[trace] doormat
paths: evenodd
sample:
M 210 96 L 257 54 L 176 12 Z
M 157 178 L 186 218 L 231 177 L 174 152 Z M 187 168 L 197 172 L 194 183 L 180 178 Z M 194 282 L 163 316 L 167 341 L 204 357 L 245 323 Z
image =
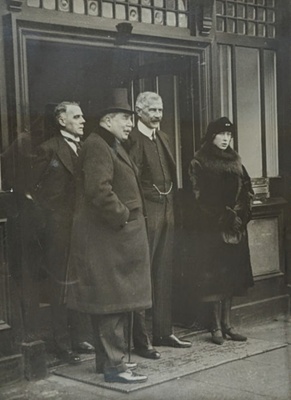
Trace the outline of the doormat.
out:
M 247 342 L 236 342 L 228 340 L 221 346 L 213 344 L 210 340 L 209 335 L 201 335 L 193 337 L 192 348 L 182 349 L 163 347 L 157 347 L 161 354 L 160 360 L 151 360 L 139 357 L 140 356 L 133 354 L 130 361 L 137 362 L 138 366 L 136 372 L 148 376 L 148 380 L 144 383 L 136 384 L 108 383 L 104 382 L 103 374 L 95 374 L 95 360 L 86 360 L 77 366 L 61 366 L 54 370 L 54 374 L 70 379 L 120 392 L 127 393 L 150 387 L 191 374 L 218 366 L 224 364 L 274 350 L 286 346 L 286 344 L 270 342 L 253 338 L 249 338 Z

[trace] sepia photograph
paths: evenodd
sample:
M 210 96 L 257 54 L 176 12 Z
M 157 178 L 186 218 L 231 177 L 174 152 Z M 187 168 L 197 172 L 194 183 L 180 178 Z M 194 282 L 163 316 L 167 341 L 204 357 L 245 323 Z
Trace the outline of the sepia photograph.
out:
M 290 400 L 291 394 L 291 151 L 291 0 L 0 0 L 0 400 Z

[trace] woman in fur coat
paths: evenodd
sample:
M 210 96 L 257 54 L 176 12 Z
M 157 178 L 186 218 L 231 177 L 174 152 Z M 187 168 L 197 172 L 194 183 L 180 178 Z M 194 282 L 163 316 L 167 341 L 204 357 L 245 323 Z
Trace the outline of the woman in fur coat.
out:
M 232 297 L 245 295 L 247 288 L 253 285 L 253 279 L 251 266 L 247 232 L 246 227 L 251 218 L 251 202 L 253 194 L 250 178 L 241 162 L 240 156 L 231 148 L 230 144 L 234 130 L 233 125 L 225 116 L 212 122 L 208 126 L 203 145 L 195 155 L 190 165 L 189 171 L 197 208 L 197 238 L 195 246 L 198 271 L 197 282 L 198 297 L 203 301 L 211 302 L 213 311 L 211 332 L 213 342 L 222 345 L 226 336 L 235 341 L 247 341 L 246 337 L 238 333 L 231 325 L 230 317 Z

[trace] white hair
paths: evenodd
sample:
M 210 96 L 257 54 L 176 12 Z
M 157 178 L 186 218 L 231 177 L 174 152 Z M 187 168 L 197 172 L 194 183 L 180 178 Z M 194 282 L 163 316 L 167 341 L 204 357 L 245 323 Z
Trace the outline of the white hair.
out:
M 158 93 L 154 92 L 146 91 L 148 92 L 143 92 L 139 94 L 136 100 L 136 104 L 135 105 L 136 109 L 142 110 L 143 109 L 147 106 L 149 106 L 152 100 L 158 100 L 162 101 L 162 99 L 160 95 Z

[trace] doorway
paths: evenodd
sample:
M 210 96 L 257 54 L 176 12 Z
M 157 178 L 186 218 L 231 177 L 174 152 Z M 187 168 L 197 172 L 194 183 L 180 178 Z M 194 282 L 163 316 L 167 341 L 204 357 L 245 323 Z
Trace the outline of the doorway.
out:
M 32 135 L 33 143 L 37 145 L 51 137 L 54 133 L 53 124 L 53 109 L 55 105 L 64 100 L 79 102 L 86 118 L 85 137 L 96 127 L 96 113 L 101 104 L 103 96 L 110 87 L 127 87 L 132 107 L 139 92 L 144 91 L 157 91 L 163 99 L 164 105 L 164 115 L 161 127 L 168 134 L 177 162 L 177 175 L 179 189 L 185 185 L 185 170 L 183 166 L 188 164 L 193 154 L 195 142 L 199 141 L 200 133 L 199 128 L 200 124 L 199 99 L 200 88 L 197 56 L 172 55 L 155 52 L 134 51 L 115 48 L 98 48 L 82 45 L 68 44 L 34 40 L 28 40 L 27 45 L 27 64 L 30 130 Z
M 31 39 L 26 44 L 27 58 L 27 81 L 29 104 L 29 130 L 35 147 L 55 134 L 53 112 L 54 106 L 62 101 L 79 101 L 86 120 L 85 137 L 96 128 L 96 113 L 102 103 L 102 99 L 109 87 L 127 87 L 129 95 L 129 100 L 133 106 L 138 93 L 142 91 L 156 91 L 161 95 L 164 105 L 164 113 L 161 129 L 168 134 L 177 165 L 178 199 L 176 209 L 177 241 L 176 260 L 174 271 L 174 290 L 173 295 L 175 320 L 182 318 L 184 305 L 184 267 L 183 263 L 184 245 L 184 223 L 189 220 L 189 205 L 190 189 L 188 174 L 188 167 L 201 136 L 201 86 L 199 68 L 199 55 L 183 55 L 137 50 L 127 50 L 114 47 L 108 48 Z M 45 277 L 40 274 L 24 284 L 37 282 L 30 290 L 39 292 L 38 305 L 42 317 L 37 321 L 47 321 L 47 293 Z M 41 268 L 33 267 L 33 273 Z M 40 327 L 41 332 L 48 333 Z

